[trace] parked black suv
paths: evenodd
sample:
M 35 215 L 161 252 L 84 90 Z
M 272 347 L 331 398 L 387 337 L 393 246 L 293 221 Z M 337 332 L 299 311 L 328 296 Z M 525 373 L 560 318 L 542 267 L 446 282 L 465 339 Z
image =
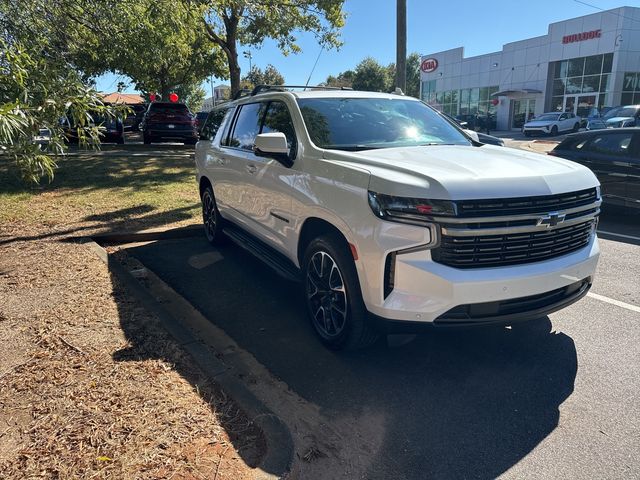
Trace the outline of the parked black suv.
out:
M 150 104 L 141 124 L 141 129 L 143 133 L 143 139 L 145 144 L 149 144 L 153 142 L 172 141 L 180 141 L 186 144 L 194 144 L 198 141 L 198 136 L 195 119 L 185 104 L 181 103 L 159 102 L 155 102 Z
M 597 176 L 601 184 L 602 196 L 605 203 L 640 209 L 640 128 L 617 128 L 583 132 L 570 135 L 552 150 L 549 154 L 577 162 L 591 169 Z

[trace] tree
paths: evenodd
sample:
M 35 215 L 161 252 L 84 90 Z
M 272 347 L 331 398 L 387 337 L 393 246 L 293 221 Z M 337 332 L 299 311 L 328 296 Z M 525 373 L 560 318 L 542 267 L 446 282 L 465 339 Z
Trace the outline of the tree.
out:
M 344 87 L 353 88 L 353 80 L 356 73 L 352 70 L 347 70 L 347 71 L 339 73 L 336 77 L 332 76 L 328 76 L 325 85 L 333 87 Z
M 31 44 L 31 50 L 14 40 L 10 43 L 5 35 L 0 42 L 0 151 L 14 160 L 23 180 L 37 184 L 43 176 L 53 180 L 56 158 L 64 154 L 66 147 L 62 118 L 75 127 L 81 144 L 94 146 L 99 144 L 99 127 L 92 123 L 92 118 L 103 117 L 112 117 L 118 114 L 117 109 L 104 105 L 98 92 L 84 83 L 80 75 L 64 59 L 54 56 L 55 52 L 49 52 L 46 47 Z M 49 140 L 43 144 L 36 141 L 42 131 L 48 132 Z
M 246 88 L 252 88 L 258 85 L 285 85 L 285 80 L 282 74 L 272 65 L 268 64 L 263 72 L 258 66 L 253 66 L 250 72 L 246 76 L 242 78 L 242 85 Z
M 206 96 L 206 91 L 198 84 L 193 84 L 189 85 L 181 85 L 174 89 L 175 93 L 178 94 L 180 101 L 184 102 L 192 112 L 200 111 Z
M 340 46 L 339 31 L 344 24 L 345 16 L 342 10 L 343 0 L 287 0 L 278 2 L 271 0 L 198 0 L 200 5 L 204 5 L 203 20 L 208 36 L 225 52 L 229 70 L 232 96 L 240 90 L 241 72 L 238 61 L 238 45 L 259 46 L 268 38 L 274 39 L 283 54 L 298 53 L 302 50 L 296 43 L 295 31 L 311 32 L 315 34 L 319 42 L 327 48 Z
M 406 90 L 405 94 L 419 99 L 420 91 L 420 53 L 414 52 L 407 57 L 406 66 Z
M 359 90 L 384 92 L 389 91 L 389 87 L 393 82 L 393 77 L 390 77 L 390 69 L 379 64 L 376 60 L 371 57 L 367 57 L 359 63 L 356 67 L 353 79 L 353 88 Z

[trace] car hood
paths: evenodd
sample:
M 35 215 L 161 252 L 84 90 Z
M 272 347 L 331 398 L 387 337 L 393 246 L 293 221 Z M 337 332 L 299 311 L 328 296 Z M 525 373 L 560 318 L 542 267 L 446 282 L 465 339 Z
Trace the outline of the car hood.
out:
M 612 124 L 621 122 L 625 121 L 634 120 L 634 117 L 614 117 L 606 120 L 607 125 L 608 124 Z
M 526 196 L 540 196 L 586 189 L 599 185 L 595 176 L 589 169 L 573 162 L 559 158 L 505 147 L 486 145 L 480 147 L 468 146 L 443 145 L 384 149 L 355 152 L 325 151 L 325 158 L 330 161 L 344 162 L 370 172 L 370 190 L 393 195 L 440 199 L 457 199 L 504 198 Z
M 533 122 L 528 122 L 523 126 L 528 127 L 540 127 L 549 126 L 557 122 L 558 121 L 531 121 Z

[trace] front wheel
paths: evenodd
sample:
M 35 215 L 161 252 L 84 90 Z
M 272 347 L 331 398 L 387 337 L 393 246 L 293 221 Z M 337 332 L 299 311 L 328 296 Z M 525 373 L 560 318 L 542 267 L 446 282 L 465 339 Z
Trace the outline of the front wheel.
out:
M 580 124 L 578 123 L 577 122 L 574 126 L 572 131 L 574 132 L 578 132 L 580 127 Z
M 362 297 L 354 261 L 343 239 L 336 234 L 327 234 L 313 240 L 307 247 L 303 262 L 303 273 L 307 311 L 311 322 L 322 343 L 332 350 L 349 350 L 361 348 L 371 345 L 379 336 L 369 323 L 366 309 Z
M 550 134 L 552 136 L 556 136 L 558 133 L 558 128 L 555 124 L 551 129 Z

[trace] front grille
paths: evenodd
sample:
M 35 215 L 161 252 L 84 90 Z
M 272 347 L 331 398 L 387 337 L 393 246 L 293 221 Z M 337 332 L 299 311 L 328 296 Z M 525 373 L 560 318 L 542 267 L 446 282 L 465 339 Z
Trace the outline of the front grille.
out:
M 491 199 L 483 200 L 470 200 L 456 201 L 457 212 L 457 216 L 461 217 L 494 216 L 505 216 L 527 214 L 565 210 L 591 204 L 598 200 L 596 188 L 590 188 L 585 190 L 563 194 L 520 198 Z
M 433 261 L 456 268 L 479 268 L 496 267 L 531 263 L 550 259 L 576 251 L 586 246 L 589 242 L 596 219 L 591 219 L 585 222 L 565 227 L 521 233 L 513 233 L 501 235 L 456 236 L 442 235 L 440 246 L 432 251 Z

